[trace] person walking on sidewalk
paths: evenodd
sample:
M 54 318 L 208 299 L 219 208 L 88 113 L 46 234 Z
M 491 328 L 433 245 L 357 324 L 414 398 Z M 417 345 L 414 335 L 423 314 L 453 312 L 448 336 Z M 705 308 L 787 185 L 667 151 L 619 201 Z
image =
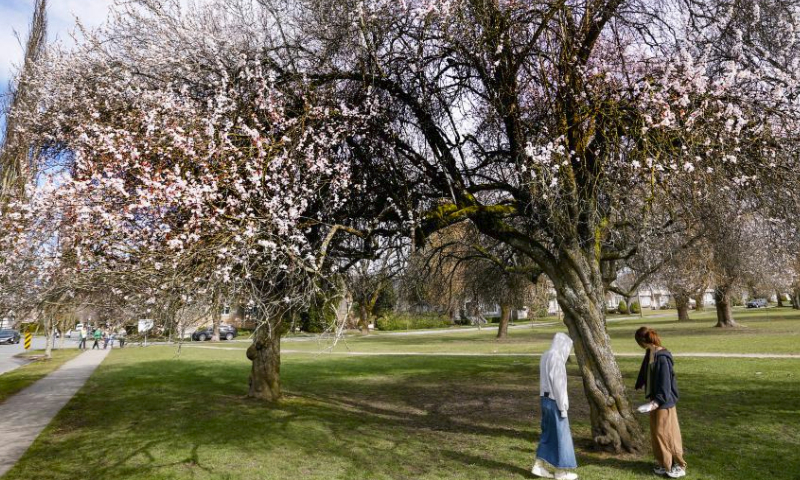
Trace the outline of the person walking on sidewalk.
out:
M 100 349 L 99 344 L 99 342 L 102 337 L 102 331 L 99 327 L 94 330 L 93 334 L 94 342 L 92 348 L 93 351 L 95 348 Z
M 550 349 L 542 355 L 540 366 L 541 430 L 541 435 L 532 471 L 534 475 L 545 478 L 555 478 L 561 480 L 574 480 L 578 478 L 578 474 L 564 469 L 575 469 L 577 465 L 567 412 L 569 408 L 567 385 L 566 363 L 574 342 L 565 334 L 560 332 L 555 335 Z M 555 467 L 555 474 L 549 470 L 548 466 Z
M 88 334 L 88 332 L 85 326 L 80 326 L 82 327 L 78 329 L 79 340 L 79 344 L 78 346 L 80 350 L 85 350 L 86 348 L 86 342 Z
M 660 475 L 665 474 L 671 478 L 679 478 L 686 475 L 686 463 L 683 457 L 682 437 L 678 420 L 676 406 L 679 396 L 673 358 L 670 352 L 661 345 L 661 341 L 656 331 L 643 326 L 636 331 L 635 338 L 639 346 L 646 350 L 635 386 L 637 390 L 644 387 L 646 397 L 650 402 L 638 407 L 639 413 L 649 413 L 652 448 L 657 464 L 653 471 Z
M 119 348 L 123 348 L 125 343 L 126 337 L 126 331 L 124 328 L 120 328 L 116 337 L 118 340 Z

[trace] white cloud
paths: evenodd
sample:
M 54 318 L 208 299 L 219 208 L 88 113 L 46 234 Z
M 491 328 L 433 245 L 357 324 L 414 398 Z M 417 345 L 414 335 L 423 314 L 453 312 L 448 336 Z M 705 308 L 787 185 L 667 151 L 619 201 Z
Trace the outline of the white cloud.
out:
M 17 31 L 23 43 L 27 38 L 29 24 L 33 9 L 34 0 L 0 0 L 0 58 L 0 91 L 4 90 L 13 73 L 21 64 L 23 53 L 23 48 L 13 32 Z M 67 44 L 71 43 L 70 34 L 75 24 L 76 17 L 87 27 L 91 28 L 100 25 L 107 17 L 109 9 L 113 4 L 113 0 L 50 0 L 48 4 L 48 40 L 61 39 Z

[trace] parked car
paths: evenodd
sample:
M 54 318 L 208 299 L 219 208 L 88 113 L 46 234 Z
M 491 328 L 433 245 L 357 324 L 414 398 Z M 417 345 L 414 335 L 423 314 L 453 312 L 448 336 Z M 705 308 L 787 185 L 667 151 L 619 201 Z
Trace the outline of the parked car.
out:
M 192 335 L 192 340 L 199 341 L 203 341 L 210 340 L 213 335 L 213 327 L 206 327 L 196 330 Z M 235 327 L 228 325 L 219 325 L 219 331 L 220 339 L 233 340 L 237 335 L 237 330 Z
M 747 302 L 746 306 L 748 307 L 746 308 L 762 308 L 767 307 L 767 300 L 762 298 L 758 299 L 753 299 Z
M 20 344 L 20 334 L 17 330 L 5 329 L 0 331 L 0 344 Z
M 68 338 L 72 338 L 74 334 L 77 338 L 79 330 L 83 327 L 83 323 L 79 323 L 77 324 L 76 324 L 75 328 L 67 331 L 66 336 Z

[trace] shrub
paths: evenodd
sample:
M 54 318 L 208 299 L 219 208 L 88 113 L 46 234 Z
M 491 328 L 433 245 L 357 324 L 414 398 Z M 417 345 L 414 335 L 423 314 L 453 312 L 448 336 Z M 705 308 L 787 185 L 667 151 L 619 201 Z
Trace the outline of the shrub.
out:
M 635 301 L 631 303 L 630 308 L 630 313 L 636 314 L 641 313 L 641 309 L 640 305 L 638 301 Z
M 619 304 L 617 309 L 620 314 L 627 314 L 628 312 L 628 307 L 625 301 L 626 300 L 620 300 Z
M 419 315 L 397 314 L 391 314 L 377 320 L 376 324 L 376 328 L 383 331 L 387 331 L 406 330 L 449 327 L 451 323 L 442 317 L 435 315 Z

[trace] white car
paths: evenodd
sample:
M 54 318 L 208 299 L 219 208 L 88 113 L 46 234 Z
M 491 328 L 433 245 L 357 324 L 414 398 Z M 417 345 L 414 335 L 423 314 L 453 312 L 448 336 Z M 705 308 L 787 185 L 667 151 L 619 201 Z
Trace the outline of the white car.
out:
M 79 323 L 79 325 L 78 323 L 74 329 L 67 330 L 69 331 L 66 333 L 66 337 L 68 338 L 72 338 L 73 333 L 76 334 L 78 333 L 83 326 L 83 324 Z

